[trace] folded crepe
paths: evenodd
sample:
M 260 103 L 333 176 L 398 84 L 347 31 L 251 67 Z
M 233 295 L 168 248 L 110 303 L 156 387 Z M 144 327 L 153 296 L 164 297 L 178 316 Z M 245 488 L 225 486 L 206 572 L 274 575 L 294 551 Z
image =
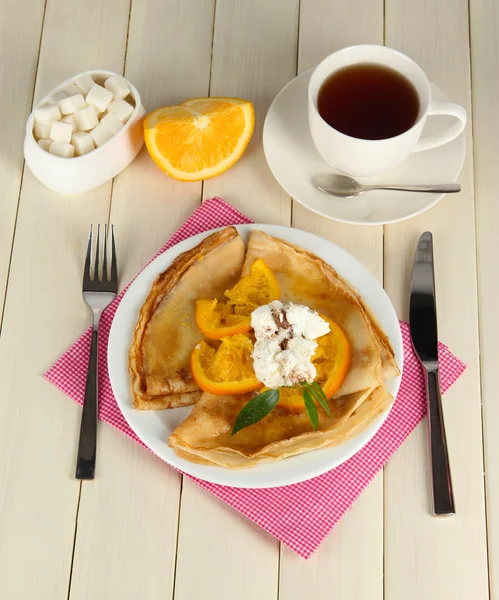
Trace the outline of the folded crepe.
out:
M 262 231 L 253 231 L 250 236 L 242 273 L 243 277 L 257 258 L 263 259 L 278 280 L 281 292 L 281 301 L 306 305 L 329 317 L 339 325 L 345 334 L 350 344 L 351 360 L 349 371 L 342 385 L 335 394 L 336 398 L 378 386 L 388 379 L 397 376 L 400 372 L 395 361 L 394 352 L 386 335 L 354 289 L 329 265 L 313 254 L 289 243 L 269 236 Z
M 212 298 L 222 299 L 224 291 L 232 287 L 240 278 L 245 252 L 243 240 L 234 227 L 228 227 L 222 231 L 208 236 L 196 247 L 178 256 L 167 270 L 158 276 L 140 312 L 129 354 L 129 369 L 134 406 L 138 409 L 164 409 L 193 404 L 199 399 L 201 392 L 191 376 L 189 363 L 192 350 L 203 337 L 195 322 L 195 308 L 197 299 Z
M 363 430 L 391 405 L 393 398 L 382 385 L 329 401 L 332 419 L 319 407 L 319 428 L 314 432 L 306 412 L 290 412 L 278 405 L 262 420 L 231 436 L 231 431 L 238 413 L 249 400 L 250 394 L 222 397 L 204 393 L 189 415 L 169 437 L 169 443 L 179 455 L 193 462 L 215 465 L 232 469 L 253 467 L 258 464 L 282 459 L 316 449 L 341 444 Z

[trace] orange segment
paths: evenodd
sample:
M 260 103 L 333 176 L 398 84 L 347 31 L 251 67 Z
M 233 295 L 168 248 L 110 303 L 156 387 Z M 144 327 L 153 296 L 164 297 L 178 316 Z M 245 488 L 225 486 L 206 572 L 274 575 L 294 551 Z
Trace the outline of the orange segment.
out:
M 248 275 L 242 278 L 231 290 L 227 290 L 225 294 L 229 299 L 229 303 L 234 306 L 237 313 L 242 314 L 249 315 L 258 307 L 276 300 L 280 298 L 280 291 L 278 282 L 273 273 L 262 259 L 258 259 L 253 262 Z
M 214 348 L 203 341 L 196 346 L 191 356 L 191 368 L 192 374 L 198 386 L 204 391 L 217 395 L 226 395 L 241 394 L 261 388 L 261 384 L 256 378 L 253 368 L 253 362 L 252 358 L 253 344 L 245 334 L 237 334 L 230 337 L 223 338 L 218 348 Z
M 173 178 L 184 181 L 196 181 L 208 179 L 226 171 L 242 156 L 248 144 L 254 129 L 254 111 L 251 102 L 236 98 L 196 98 L 184 102 L 177 106 L 170 106 L 159 109 L 147 115 L 144 121 L 145 142 L 150 155 L 159 167 Z
M 341 386 L 347 374 L 350 364 L 351 354 L 350 349 L 350 345 L 342 329 L 333 321 L 325 315 L 320 316 L 327 321 L 330 327 L 330 332 L 316 340 L 318 345 L 313 357 L 312 362 L 316 368 L 317 372 L 316 381 L 319 382 L 327 398 L 331 399 L 332 397 Z
M 239 315 L 234 313 L 231 306 L 224 302 L 220 302 L 213 300 L 202 299 L 197 301 L 196 306 L 196 322 L 201 332 L 207 337 L 211 339 L 220 339 L 224 337 L 246 332 L 251 329 L 251 321 L 249 316 Z
M 239 281 L 232 289 L 225 292 L 225 296 L 229 298 L 229 302 L 220 302 L 206 299 L 198 300 L 196 304 L 196 322 L 201 332 L 210 339 L 220 339 L 227 336 L 250 331 L 251 327 L 251 313 L 260 306 L 279 299 L 280 294 L 278 282 L 272 272 L 262 259 L 257 259 L 252 265 L 248 274 Z
M 331 399 L 334 394 L 341 386 L 350 366 L 350 345 L 345 335 L 339 326 L 326 316 L 320 315 L 330 325 L 330 332 L 317 339 L 318 346 L 312 358 L 312 362 L 316 368 L 317 374 L 315 379 L 321 386 L 327 398 Z M 281 388 L 279 405 L 284 406 L 290 410 L 305 410 L 302 391 L 298 388 Z

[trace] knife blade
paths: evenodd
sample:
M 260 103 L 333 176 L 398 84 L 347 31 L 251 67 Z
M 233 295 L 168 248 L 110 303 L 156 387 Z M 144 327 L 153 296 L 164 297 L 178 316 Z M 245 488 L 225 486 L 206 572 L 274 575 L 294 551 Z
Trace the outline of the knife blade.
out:
M 435 515 L 455 514 L 454 500 L 441 399 L 438 357 L 438 338 L 436 300 L 434 277 L 433 240 L 431 232 L 426 232 L 421 235 L 415 252 L 411 283 L 409 314 L 409 321 L 412 344 L 417 355 L 422 364 L 425 378 L 428 412 L 428 420 L 433 499 L 433 511 Z

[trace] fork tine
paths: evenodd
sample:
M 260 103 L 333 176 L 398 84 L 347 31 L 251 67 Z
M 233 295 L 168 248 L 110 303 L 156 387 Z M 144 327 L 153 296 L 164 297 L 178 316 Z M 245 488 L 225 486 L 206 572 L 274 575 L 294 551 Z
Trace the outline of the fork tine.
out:
M 94 280 L 96 281 L 100 281 L 100 224 L 98 224 L 97 227 L 97 233 L 96 248 L 95 257 L 94 276 Z
M 92 247 L 93 230 L 93 226 L 91 224 L 89 232 L 87 248 L 84 270 L 84 275 L 83 280 L 84 284 L 91 280 Z
M 111 279 L 110 281 L 113 287 L 117 290 L 118 277 L 117 272 L 117 266 L 116 253 L 115 244 L 114 229 L 114 225 L 111 225 L 111 244 L 112 248 L 111 265 Z
M 104 231 L 103 254 L 103 263 L 102 280 L 105 281 L 109 281 L 108 269 L 107 258 L 107 234 L 108 236 L 107 228 L 107 224 L 104 224 Z

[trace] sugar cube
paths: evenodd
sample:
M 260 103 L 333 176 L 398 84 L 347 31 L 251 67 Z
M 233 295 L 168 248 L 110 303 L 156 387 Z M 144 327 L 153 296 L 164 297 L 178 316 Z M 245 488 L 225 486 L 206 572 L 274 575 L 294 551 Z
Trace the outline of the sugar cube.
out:
M 78 131 L 78 128 L 75 122 L 74 118 L 74 114 L 72 115 L 67 115 L 65 116 L 60 120 L 64 123 L 68 123 L 72 125 L 72 133 L 74 133 Z
M 41 139 L 37 141 L 39 142 L 38 143 L 42 149 L 48 152 L 51 144 L 52 142 L 52 140 L 48 139 Z
M 86 131 L 91 130 L 99 124 L 98 116 L 93 106 L 88 106 L 82 110 L 75 112 L 73 116 L 75 124 L 79 130 Z
M 96 147 L 103 145 L 107 141 L 115 134 L 103 124 L 100 124 L 91 131 L 91 135 L 94 143 Z
M 106 80 L 104 84 L 105 88 L 109 90 L 113 95 L 115 99 L 120 98 L 122 99 L 129 95 L 131 92 L 130 88 L 124 78 L 120 76 L 111 76 Z
M 75 147 L 72 144 L 63 142 L 56 141 L 52 141 L 49 148 L 50 153 L 60 157 L 66 158 L 70 158 L 74 156 Z
M 34 129 L 35 136 L 38 138 L 49 138 L 51 125 L 49 123 L 48 125 L 42 124 L 35 124 Z
M 72 124 L 68 123 L 65 123 L 61 121 L 52 122 L 50 130 L 50 137 L 53 141 L 60 142 L 70 143 L 72 134 Z
M 113 94 L 108 90 L 98 84 L 94 84 L 94 85 L 88 93 L 86 97 L 86 101 L 88 105 L 93 106 L 97 111 L 102 112 L 107 109 L 113 98 Z
M 91 76 L 86 74 L 79 76 L 75 81 L 76 85 L 78 86 L 81 92 L 85 95 L 86 95 L 95 84 L 95 83 Z
M 34 120 L 36 124 L 50 125 L 52 121 L 56 121 L 61 119 L 61 113 L 57 105 L 49 104 L 44 104 L 34 109 Z
M 75 113 L 77 111 L 84 109 L 87 105 L 83 96 L 80 92 L 76 94 L 63 99 L 59 100 L 58 105 L 60 110 L 62 114 L 66 115 Z
M 64 90 L 68 97 L 69 96 L 73 96 L 78 94 L 82 91 L 78 85 L 74 82 L 70 84 L 64 89 Z
M 133 112 L 134 108 L 129 103 L 122 99 L 117 99 L 112 101 L 108 107 L 108 112 L 113 114 L 123 122 L 126 122 L 127 120 Z
M 77 155 L 83 155 L 95 149 L 91 134 L 81 131 L 74 134 L 71 139 L 72 143 L 75 147 Z
M 68 96 L 65 91 L 60 91 L 54 94 L 50 97 L 50 101 L 55 104 L 56 104 L 61 100 L 68 97 Z
M 125 125 L 112 113 L 107 113 L 99 122 L 104 125 L 115 134 L 119 132 Z

